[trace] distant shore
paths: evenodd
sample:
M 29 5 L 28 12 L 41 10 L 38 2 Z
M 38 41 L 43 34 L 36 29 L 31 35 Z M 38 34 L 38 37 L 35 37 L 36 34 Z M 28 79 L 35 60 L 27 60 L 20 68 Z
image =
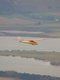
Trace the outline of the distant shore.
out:
M 42 38 L 40 37 L 47 38 L 60 38 L 60 31 L 54 32 L 55 31 L 47 33 L 42 32 L 30 31 L 24 31 L 12 30 L 0 30 L 0 37 L 5 37 L 3 36 L 8 37 L 14 37 L 18 36 L 25 37 L 38 37 Z

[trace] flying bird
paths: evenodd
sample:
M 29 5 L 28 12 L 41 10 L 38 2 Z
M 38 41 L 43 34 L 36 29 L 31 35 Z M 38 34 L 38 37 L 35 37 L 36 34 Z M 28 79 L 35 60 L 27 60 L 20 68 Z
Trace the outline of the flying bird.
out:
M 22 43 L 24 43 L 34 45 L 38 45 L 38 42 L 35 40 L 46 40 L 48 38 L 34 38 L 28 39 L 24 39 L 20 37 L 15 38 L 18 39 L 16 40 Z

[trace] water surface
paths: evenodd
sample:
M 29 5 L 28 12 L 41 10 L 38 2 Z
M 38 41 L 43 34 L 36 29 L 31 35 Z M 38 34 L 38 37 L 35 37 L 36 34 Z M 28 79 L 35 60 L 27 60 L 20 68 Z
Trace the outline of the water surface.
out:
M 15 71 L 21 73 L 25 73 L 23 72 L 28 73 L 32 73 L 30 74 L 34 73 L 33 74 L 48 75 L 53 76 L 60 77 L 60 66 L 53 66 L 49 63 L 51 62 L 47 62 L 36 60 L 32 58 L 28 58 L 14 57 L 10 56 L 8 57 L 4 56 L 0 56 L 0 71 Z
M 36 40 L 38 43 L 38 45 L 32 45 L 18 42 L 16 39 L 16 37 L 0 37 L 0 50 L 31 50 L 44 51 L 55 51 L 60 52 L 60 38 L 47 38 L 47 40 Z M 23 37 L 23 39 L 32 39 L 32 37 Z

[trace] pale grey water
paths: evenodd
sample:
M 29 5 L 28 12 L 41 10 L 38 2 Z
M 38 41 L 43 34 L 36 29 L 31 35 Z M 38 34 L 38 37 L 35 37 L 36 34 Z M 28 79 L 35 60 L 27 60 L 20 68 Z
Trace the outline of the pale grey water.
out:
M 57 52 L 60 52 L 60 38 L 49 38 L 47 40 L 37 40 L 38 43 L 38 45 L 30 45 L 30 44 L 21 43 L 16 40 L 16 37 L 0 37 L 0 50 L 37 50 L 37 51 L 57 51 Z M 26 37 L 25 39 L 29 39 L 29 37 Z M 24 38 L 24 37 L 23 37 Z M 31 39 L 31 38 L 30 39 Z
M 10 57 L 3 56 L 0 56 L 0 71 L 13 71 L 22 72 L 31 73 L 43 75 L 48 75 L 60 77 L 60 66 L 53 66 L 49 63 L 51 62 L 38 61 L 40 60 L 34 60 L 33 58 L 31 59 L 27 58 L 29 59 L 25 58 L 17 57 L 8 56 Z M 36 41 L 40 44 L 38 45 L 34 45 L 36 46 L 22 43 L 19 43 L 16 39 L 16 37 L 0 37 L 0 50 L 30 50 L 45 51 L 59 51 L 60 53 L 60 39 L 53 38 L 49 38 L 46 40 Z M 26 37 L 26 39 L 29 39 L 29 37 Z
M 14 57 L 10 56 L 8 57 L 4 56 L 0 56 L 0 71 L 15 71 L 21 73 L 25 73 L 23 72 L 28 73 L 32 73 L 30 74 L 34 73 L 33 74 L 48 75 L 58 77 L 60 77 L 60 66 L 53 66 L 49 63 L 51 62 L 47 62 L 36 60 L 32 58 L 28 58 Z

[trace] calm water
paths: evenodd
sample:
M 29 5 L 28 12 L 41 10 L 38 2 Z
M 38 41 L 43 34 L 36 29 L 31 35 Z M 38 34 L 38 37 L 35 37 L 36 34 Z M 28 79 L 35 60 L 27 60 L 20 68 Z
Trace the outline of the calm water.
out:
M 0 56 L 0 71 L 14 71 L 23 73 L 23 72 L 27 73 L 31 73 L 32 75 L 32 73 L 36 74 L 45 75 L 55 76 L 60 77 L 60 66 L 53 66 L 48 62 L 47 62 L 36 60 L 32 58 L 29 59 L 29 58 L 13 57 L 11 56 L 8 57 L 4 56 Z
M 44 51 L 55 51 L 60 52 L 60 38 L 55 39 L 57 38 L 49 38 L 46 40 L 40 40 L 42 41 L 37 40 L 37 41 L 39 45 L 35 45 L 35 46 L 28 44 L 21 43 L 16 40 L 16 37 L 0 37 L 0 50 L 31 50 Z M 29 37 L 24 38 L 23 36 L 24 39 L 29 39 Z M 31 39 L 31 38 L 30 37 L 30 39 Z
M 14 57 L 9 56 L 11 57 L 1 56 L 0 57 L 0 71 L 13 71 L 22 72 L 31 73 L 43 75 L 48 75 L 60 77 L 60 66 L 53 66 L 49 63 L 51 62 L 47 62 L 36 60 L 32 59 L 34 58 L 30 59 L 29 58 L 27 59 L 28 58 Z M 36 41 L 40 44 L 35 46 L 31 45 L 22 43 L 19 43 L 16 39 L 16 37 L 0 37 L 0 50 L 31 50 L 46 51 L 59 51 L 60 53 L 60 39 L 52 38 L 46 39 L 48 40 Z M 26 39 L 29 39 L 27 36 Z

